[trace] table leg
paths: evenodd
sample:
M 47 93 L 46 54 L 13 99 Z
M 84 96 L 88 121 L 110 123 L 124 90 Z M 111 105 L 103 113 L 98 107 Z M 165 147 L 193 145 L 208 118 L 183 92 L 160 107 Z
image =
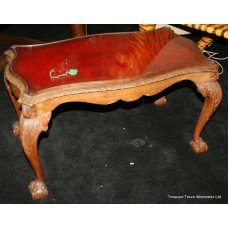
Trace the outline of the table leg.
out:
M 196 85 L 198 90 L 205 98 L 205 100 L 204 105 L 194 131 L 193 139 L 190 143 L 190 145 L 192 149 L 195 153 L 203 153 L 207 151 L 208 149 L 207 143 L 200 137 L 200 135 L 204 127 L 210 118 L 216 110 L 220 103 L 222 98 L 222 91 L 220 86 L 218 82 L 216 81 L 210 81 L 212 82 L 208 82 L 196 83 Z
M 36 179 L 29 184 L 29 190 L 31 194 L 33 199 L 40 199 L 45 197 L 48 195 L 48 191 L 46 186 L 44 182 L 44 175 L 37 148 L 37 141 L 39 136 L 42 131 L 47 131 L 48 129 L 48 124 L 51 117 L 51 112 L 50 112 L 43 114 L 30 119 L 24 117 L 24 115 L 21 115 L 20 120 L 20 133 L 21 143 L 24 150 L 25 154 L 29 161 L 35 173 L 36 177 Z

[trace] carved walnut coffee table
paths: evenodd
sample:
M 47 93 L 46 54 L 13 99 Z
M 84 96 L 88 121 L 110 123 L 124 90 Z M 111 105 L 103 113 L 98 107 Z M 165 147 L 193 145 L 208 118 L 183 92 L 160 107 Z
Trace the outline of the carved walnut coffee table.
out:
M 22 146 L 26 156 L 31 164 L 36 175 L 36 179 L 29 184 L 29 189 L 33 199 L 39 199 L 49 195 L 44 180 L 44 176 L 37 149 L 37 142 L 39 134 L 43 131 L 47 131 L 52 112 L 58 105 L 68 102 L 83 102 L 106 105 L 121 100 L 128 102 L 136 100 L 143 96 L 151 96 L 160 92 L 172 85 L 183 80 L 190 80 L 195 84 L 198 90 L 205 98 L 205 102 L 193 135 L 193 139 L 190 143 L 191 148 L 197 153 L 203 153 L 209 148 L 200 136 L 201 131 L 220 103 L 223 95 L 218 80 L 218 66 L 213 61 L 206 59 L 194 42 L 176 35 L 169 28 L 163 28 L 154 31 L 93 35 L 40 45 L 20 46 L 13 46 L 6 53 L 8 63 L 5 69 L 4 77 L 7 89 L 20 120 L 13 125 L 14 134 L 20 136 Z M 165 103 L 166 97 L 162 97 L 154 103 L 160 105 Z

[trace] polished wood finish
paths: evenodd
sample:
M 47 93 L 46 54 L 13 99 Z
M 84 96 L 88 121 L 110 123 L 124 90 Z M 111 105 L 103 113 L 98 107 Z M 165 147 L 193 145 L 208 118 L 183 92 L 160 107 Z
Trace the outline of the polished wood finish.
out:
M 197 29 L 202 31 L 205 32 L 228 39 L 228 25 L 226 24 L 185 24 L 185 26 L 187 26 L 191 28 Z M 203 36 L 197 43 L 197 44 L 201 51 L 205 50 L 205 48 L 213 42 L 213 39 L 211 37 Z M 156 28 L 156 24 L 139 24 L 139 30 L 142 31 L 154 30 Z
M 83 102 L 106 105 L 121 100 L 128 102 L 134 101 L 143 96 L 152 96 L 181 81 L 186 80 L 192 81 L 200 92 L 205 98 L 205 103 L 195 129 L 193 139 L 190 143 L 191 148 L 197 153 L 203 153 L 209 148 L 200 136 L 204 127 L 221 102 L 222 92 L 218 80 L 219 76 L 217 64 L 207 59 L 192 41 L 185 39 L 174 34 L 171 30 L 165 28 L 159 30 L 144 32 L 108 34 L 90 36 L 42 45 L 25 47 L 15 46 L 6 52 L 8 64 L 5 69 L 5 82 L 12 101 L 19 116 L 19 125 L 14 123 L 15 133 L 20 135 L 21 143 L 25 153 L 35 172 L 36 179 L 30 183 L 29 189 L 33 199 L 39 199 L 47 196 L 48 192 L 44 180 L 43 171 L 37 149 L 37 141 L 40 133 L 47 130 L 52 111 L 61 104 L 68 102 Z M 61 66 L 59 74 L 63 74 L 67 69 L 75 66 L 76 64 L 79 71 L 77 76 L 73 77 L 67 74 L 54 79 L 50 79 L 50 72 L 53 68 Z M 157 102 L 164 103 L 164 99 L 160 98 Z M 68 61 L 66 65 L 60 63 Z
M 0 33 L 0 42 L 3 43 L 8 43 L 12 45 L 13 43 L 14 45 L 17 44 L 23 45 L 32 44 L 40 44 L 44 42 L 38 40 L 26 38 L 16 36 L 12 35 L 4 34 Z M 6 58 L 4 54 L 3 53 L 0 57 L 0 70 L 3 70 L 5 68 L 6 64 Z
M 171 68 L 175 72 L 179 70 L 182 74 L 188 72 L 215 71 L 215 64 L 207 60 L 199 51 L 195 46 L 195 44 L 181 37 L 176 36 L 170 29 L 164 28 L 149 32 L 137 32 L 118 34 L 95 35 L 42 45 L 26 46 L 16 46 L 12 47 L 13 52 L 17 54 L 17 61 L 13 61 L 10 66 L 10 70 L 21 77 L 23 81 L 19 80 L 20 86 L 29 94 L 39 93 L 39 91 L 57 86 L 75 83 L 78 89 L 85 86 L 89 88 L 84 84 L 88 82 L 90 87 L 95 82 L 105 82 L 109 83 L 111 79 L 113 84 L 123 80 L 130 81 L 140 79 L 146 79 L 150 76 L 151 79 L 158 80 L 157 75 L 164 75 L 164 77 L 169 77 Z M 72 76 L 66 74 L 72 68 L 78 70 L 77 76 Z M 64 77 L 58 77 L 58 75 L 64 75 Z
M 156 71 L 160 71 L 159 60 L 152 61 L 160 52 L 167 42 L 175 37 L 174 33 L 168 29 L 161 29 L 154 32 L 137 32 L 118 34 L 112 34 L 88 36 L 78 39 L 73 39 L 61 42 L 52 43 L 47 45 L 41 45 L 33 46 L 31 52 L 31 47 L 17 46 L 13 47 L 13 51 L 17 54 L 17 60 L 11 64 L 12 71 L 19 75 L 25 80 L 28 87 L 28 92 L 32 93 L 55 86 L 83 82 L 100 81 L 130 77 L 137 77 L 138 74 L 147 74 L 156 73 Z M 68 71 L 71 67 L 78 70 L 77 77 L 63 77 L 54 79 L 50 76 L 50 72 L 55 77 Z M 168 57 L 165 58 L 167 64 L 170 64 Z M 141 61 L 137 61 L 140 55 Z M 190 57 L 195 60 L 194 56 Z M 156 70 L 154 65 L 157 65 Z M 60 48 L 62 51 L 58 51 Z
M 142 31 L 152 31 L 156 29 L 156 24 L 139 24 L 139 30 Z M 153 103 L 158 106 L 162 106 L 162 105 L 166 104 L 167 100 L 165 96 L 164 96 L 160 98 Z

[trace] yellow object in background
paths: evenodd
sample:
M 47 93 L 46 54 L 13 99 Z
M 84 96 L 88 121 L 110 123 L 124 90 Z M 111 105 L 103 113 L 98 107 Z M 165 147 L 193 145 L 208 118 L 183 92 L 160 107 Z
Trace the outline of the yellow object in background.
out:
M 186 24 L 186 26 L 203 31 L 208 33 L 213 34 L 217 36 L 222 37 L 228 39 L 228 24 Z
M 197 43 L 197 44 L 201 51 L 203 51 L 206 47 L 207 46 L 213 42 L 213 39 L 212 39 L 208 37 L 202 37 Z
M 185 24 L 185 26 L 206 32 L 221 37 L 228 39 L 228 24 Z M 204 36 L 196 43 L 202 52 L 207 46 L 213 42 L 213 39 L 208 37 Z M 139 30 L 142 31 L 146 31 L 155 30 L 156 26 L 156 24 L 139 24 Z
M 147 31 L 154 30 L 156 28 L 156 24 L 139 24 L 139 30 L 142 31 Z

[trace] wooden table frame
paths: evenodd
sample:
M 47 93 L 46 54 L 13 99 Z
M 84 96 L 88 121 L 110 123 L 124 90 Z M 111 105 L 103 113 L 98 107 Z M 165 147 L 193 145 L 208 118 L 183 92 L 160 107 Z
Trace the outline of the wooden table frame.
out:
M 52 112 L 55 108 L 61 104 L 69 102 L 83 102 L 104 105 L 111 104 L 119 100 L 127 102 L 135 101 L 144 95 L 147 96 L 152 96 L 160 92 L 176 83 L 184 80 L 188 80 L 194 83 L 199 91 L 205 99 L 204 105 L 194 131 L 193 138 L 190 143 L 192 150 L 196 153 L 202 153 L 208 150 L 207 144 L 200 136 L 204 127 L 221 102 L 222 96 L 222 91 L 218 81 L 219 75 L 217 71 L 201 70 L 198 72 L 189 71 L 185 69 L 185 74 L 178 71 L 171 74 L 163 74 L 155 79 L 151 78 L 140 78 L 122 81 L 117 79 L 105 81 L 89 83 L 77 83 L 68 85 L 64 85 L 45 89 L 31 96 L 28 93 L 28 87 L 25 81 L 21 80 L 19 76 L 13 74 L 10 69 L 10 64 L 14 57 L 14 52 L 10 50 L 5 53 L 7 57 L 8 64 L 5 69 L 4 78 L 7 90 L 18 115 L 19 121 L 13 124 L 13 128 L 14 134 L 20 137 L 22 146 L 27 157 L 36 175 L 36 179 L 29 184 L 29 189 L 33 199 L 40 199 L 48 195 L 48 191 L 44 181 L 44 175 L 38 152 L 37 145 L 38 138 L 41 132 L 48 130 L 48 124 L 51 118 Z M 164 104 L 163 100 L 158 99 L 157 104 Z

